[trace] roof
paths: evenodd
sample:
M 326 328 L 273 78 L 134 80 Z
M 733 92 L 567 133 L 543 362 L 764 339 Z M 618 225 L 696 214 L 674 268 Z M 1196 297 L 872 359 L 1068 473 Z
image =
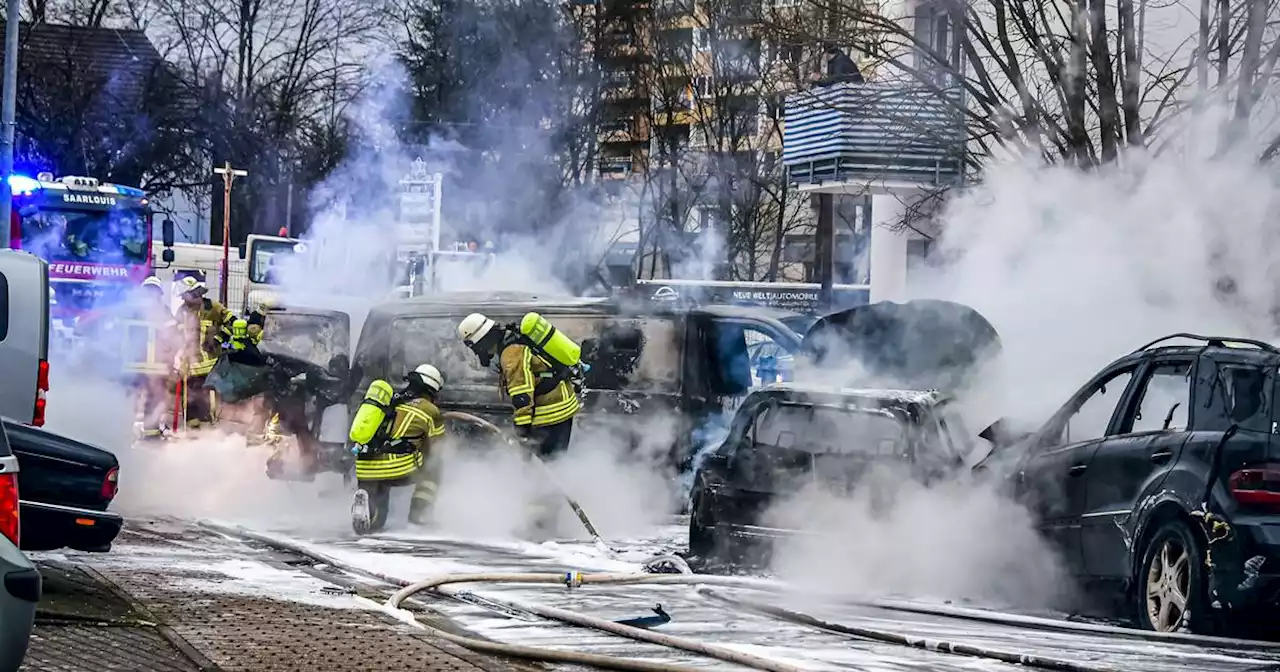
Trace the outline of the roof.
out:
M 59 72 L 66 72 L 69 67 L 103 83 L 107 93 L 126 106 L 135 105 L 146 89 L 148 80 L 164 60 L 142 30 L 60 25 L 45 23 L 22 23 L 20 29 L 20 66 L 24 70 L 31 68 L 57 68 Z
M 398 317 L 431 314 L 451 315 L 466 311 L 501 310 L 511 308 L 551 313 L 578 311 L 609 313 L 617 312 L 618 304 L 610 299 L 600 298 L 582 298 L 560 295 L 546 295 L 518 292 L 456 291 L 388 301 L 371 308 L 370 317 Z
M 905 390 L 862 388 L 841 388 L 800 383 L 776 383 L 753 390 L 752 394 L 794 395 L 812 397 L 816 403 L 838 403 L 863 400 L 884 403 L 928 405 L 936 405 L 950 397 L 938 391 Z

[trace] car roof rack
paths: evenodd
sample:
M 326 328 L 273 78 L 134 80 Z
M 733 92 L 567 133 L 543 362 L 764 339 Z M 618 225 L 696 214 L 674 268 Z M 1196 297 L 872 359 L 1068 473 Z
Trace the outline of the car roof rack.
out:
M 1280 349 L 1270 344 L 1255 339 L 1208 336 L 1183 332 L 1179 332 L 1159 338 L 1136 349 L 1134 353 L 1145 351 L 1160 343 L 1178 338 L 1182 338 L 1204 342 L 1207 347 L 1230 347 L 1251 346 L 1263 351 L 1271 353 L 1280 353 Z

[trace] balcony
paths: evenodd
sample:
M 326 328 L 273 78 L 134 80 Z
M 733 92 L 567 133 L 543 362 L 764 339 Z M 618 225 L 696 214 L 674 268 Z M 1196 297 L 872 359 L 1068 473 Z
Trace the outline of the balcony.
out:
M 633 119 L 625 118 L 607 120 L 602 122 L 599 127 L 598 140 L 601 143 L 630 143 L 635 141 L 633 130 L 635 125 Z
M 965 133 L 958 92 L 941 95 L 917 85 L 882 83 L 840 83 L 789 94 L 784 111 L 783 161 L 793 182 L 805 185 L 829 182 L 900 183 L 939 186 L 953 185 L 961 180 Z
M 599 159 L 598 164 L 598 169 L 601 176 L 616 177 L 624 177 L 631 174 L 633 166 L 633 159 L 629 156 L 607 156 Z

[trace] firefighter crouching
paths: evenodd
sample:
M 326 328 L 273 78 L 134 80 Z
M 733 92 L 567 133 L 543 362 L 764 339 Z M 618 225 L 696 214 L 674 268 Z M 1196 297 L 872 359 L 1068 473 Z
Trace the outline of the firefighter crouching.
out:
M 207 290 L 206 284 L 190 276 L 182 279 L 182 305 L 179 312 L 180 326 L 184 335 L 185 351 L 180 356 L 178 366 L 187 418 L 187 425 L 192 428 L 216 423 L 218 416 L 218 401 L 213 390 L 205 387 L 205 380 L 222 354 L 223 346 L 231 337 L 231 345 L 235 347 L 235 332 L 240 331 L 245 338 L 256 342 L 261 339 L 261 327 L 237 320 L 234 313 L 221 304 L 205 297 Z
M 432 455 L 432 447 L 445 433 L 443 418 L 435 400 L 443 385 L 443 376 L 436 367 L 423 363 L 404 377 L 408 387 L 396 393 L 386 381 L 375 380 L 370 385 L 350 427 L 350 438 L 356 445 L 355 471 L 358 484 L 352 507 L 352 525 L 358 535 L 382 530 L 387 520 L 391 487 L 413 483 L 414 489 L 408 519 L 415 524 L 425 524 L 435 500 L 438 484 L 438 456 Z
M 516 432 L 538 457 L 545 459 L 557 456 L 567 450 L 570 444 L 574 418 L 580 409 L 581 370 L 580 347 L 535 312 L 526 314 L 519 325 L 502 326 L 482 314 L 473 313 L 462 320 L 457 329 L 459 337 L 479 358 L 482 366 L 487 367 L 494 356 L 500 360 L 500 390 L 513 406 L 513 421 Z
M 173 372 L 170 362 L 174 353 L 172 333 L 173 317 L 168 309 L 166 292 L 162 282 L 154 275 L 143 280 L 138 298 L 128 319 L 123 320 L 124 371 L 135 397 L 135 413 L 134 432 L 140 438 L 156 438 L 166 432 L 170 398 L 170 382 Z

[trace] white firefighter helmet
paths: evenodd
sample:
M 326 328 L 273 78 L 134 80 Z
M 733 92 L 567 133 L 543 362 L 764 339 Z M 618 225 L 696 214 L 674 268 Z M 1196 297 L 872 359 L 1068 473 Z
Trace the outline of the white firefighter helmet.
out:
M 202 294 L 208 291 L 205 283 L 193 276 L 185 276 L 180 283 L 180 294 L 197 293 Z
M 493 320 L 479 313 L 472 313 L 464 318 L 459 324 L 457 330 L 459 338 L 468 346 L 473 348 L 492 332 L 496 324 Z
M 164 292 L 164 287 L 162 281 L 156 276 L 152 275 L 147 277 L 141 284 L 141 288 L 150 288 Z
M 443 388 L 444 380 L 442 374 L 436 367 L 428 364 L 422 364 L 406 375 L 406 380 L 410 383 L 411 387 L 418 386 L 430 389 L 438 393 Z

